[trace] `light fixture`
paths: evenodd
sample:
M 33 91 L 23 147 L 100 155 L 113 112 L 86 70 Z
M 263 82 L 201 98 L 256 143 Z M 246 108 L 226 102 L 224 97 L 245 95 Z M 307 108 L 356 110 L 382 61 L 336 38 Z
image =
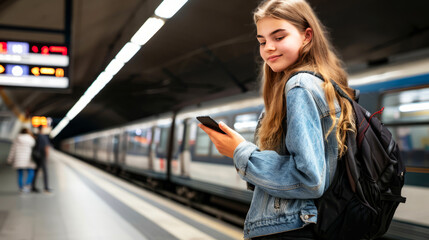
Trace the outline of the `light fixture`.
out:
M 84 94 L 84 95 L 89 96 L 87 97 L 91 99 L 96 95 L 97 95 L 100 90 L 113 78 L 113 75 L 110 74 L 106 72 L 102 72 L 93 83 L 87 90 Z
M 131 39 L 131 43 L 137 44 L 141 46 L 145 44 L 163 25 L 165 23 L 163 19 L 152 17 L 146 21 L 134 35 Z
M 66 115 L 66 117 L 70 120 L 72 120 L 78 113 L 82 111 L 98 92 L 111 80 L 113 76 L 105 72 L 102 72 L 84 94 L 69 111 Z
M 124 45 L 124 46 L 115 57 L 117 59 L 125 64 L 126 63 L 140 50 L 141 46 L 137 44 L 130 42 L 129 42 Z
M 56 127 L 52 130 L 50 134 L 51 138 L 53 138 L 60 132 L 66 127 L 64 126 L 67 126 L 70 121 L 67 117 L 66 117 L 62 119 Z
M 105 72 L 113 76 L 119 72 L 120 70 L 124 65 L 125 64 L 121 61 L 115 58 L 109 63 L 105 70 Z
M 24 74 L 24 70 L 23 70 L 22 66 L 16 65 L 11 68 L 11 72 L 13 76 L 22 76 Z
M 181 9 L 181 7 L 189 0 L 164 0 L 157 8 L 155 11 L 155 14 L 160 17 L 168 19 L 172 17 L 175 13 Z
M 83 95 L 69 111 L 66 115 L 66 117 L 70 120 L 72 120 L 78 113 L 82 111 L 91 100 L 92 99 L 85 95 Z

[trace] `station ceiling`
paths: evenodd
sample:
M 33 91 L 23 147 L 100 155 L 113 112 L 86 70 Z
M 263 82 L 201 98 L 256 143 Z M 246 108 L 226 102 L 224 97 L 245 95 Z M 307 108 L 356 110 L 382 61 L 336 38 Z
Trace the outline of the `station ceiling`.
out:
M 58 135 L 59 139 L 94 130 L 108 128 L 146 117 L 177 109 L 197 102 L 259 89 L 258 76 L 260 61 L 252 12 L 260 1 L 256 0 L 189 0 L 179 12 L 165 24 L 155 36 L 151 38 L 79 115 Z M 4 87 L 9 96 L 20 109 L 31 115 L 42 115 L 52 117 L 56 123 L 61 120 L 105 67 L 159 5 L 160 0 L 5 0 L 0 0 L 0 39 L 46 42 L 62 44 L 68 37 L 63 34 L 37 32 L 30 29 L 52 29 L 63 30 L 67 28 L 65 13 L 66 3 L 70 1 L 71 25 L 70 71 L 71 85 L 68 90 L 54 90 Z M 311 4 L 329 32 L 334 45 L 351 73 L 374 65 L 386 63 L 391 56 L 428 50 L 429 44 L 429 1 L 421 0 L 366 0 L 354 1 L 332 0 L 309 0 Z

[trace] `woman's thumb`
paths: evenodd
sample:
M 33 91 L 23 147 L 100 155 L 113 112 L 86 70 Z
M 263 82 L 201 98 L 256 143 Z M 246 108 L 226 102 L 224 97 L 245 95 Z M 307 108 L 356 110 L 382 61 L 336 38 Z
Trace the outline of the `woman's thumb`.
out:
M 232 129 L 227 126 L 224 122 L 220 121 L 219 124 L 220 129 L 224 131 L 227 135 L 231 135 L 232 131 Z

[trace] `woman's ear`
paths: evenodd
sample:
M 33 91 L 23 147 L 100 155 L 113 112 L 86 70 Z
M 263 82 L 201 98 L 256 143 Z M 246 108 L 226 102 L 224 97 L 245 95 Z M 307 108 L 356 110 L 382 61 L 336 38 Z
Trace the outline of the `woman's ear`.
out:
M 313 35 L 313 30 L 311 28 L 307 28 L 304 33 L 304 38 L 303 45 L 305 45 L 309 43 L 312 39 Z

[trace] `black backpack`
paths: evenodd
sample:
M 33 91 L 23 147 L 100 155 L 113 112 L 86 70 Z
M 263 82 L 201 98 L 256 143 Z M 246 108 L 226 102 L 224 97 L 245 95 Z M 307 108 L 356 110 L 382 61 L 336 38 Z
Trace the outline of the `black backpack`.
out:
M 33 160 L 37 164 L 39 164 L 42 158 L 43 158 L 43 154 L 40 149 L 39 145 L 40 141 L 39 136 L 41 135 L 37 135 L 36 138 L 36 142 L 32 149 L 31 155 Z
M 400 155 L 399 149 L 390 132 L 374 115 L 383 112 L 381 111 L 371 114 L 355 101 L 349 98 L 335 82 L 330 80 L 339 95 L 351 102 L 355 115 L 356 133 L 348 132 L 346 139 L 347 151 L 345 155 L 338 159 L 337 168 L 331 184 L 322 196 L 314 201 L 318 210 L 318 221 L 314 228 L 318 239 L 334 240 L 341 239 L 347 240 L 362 239 L 372 239 L 380 237 L 385 234 L 389 227 L 396 209 L 400 202 L 405 203 L 405 198 L 401 196 L 401 190 L 404 184 L 405 167 Z M 279 148 L 279 154 L 289 154 L 283 141 Z M 308 73 L 324 80 L 321 76 L 309 71 L 300 71 L 293 74 L 290 78 L 299 73 Z M 259 126 L 264 114 L 261 114 L 255 134 L 256 139 Z M 254 185 L 247 183 L 248 189 L 253 190 Z M 288 128 L 285 119 L 282 124 L 284 129 Z M 357 99 L 360 91 L 355 90 Z
M 389 130 L 374 115 L 382 112 L 383 109 L 375 113 L 371 114 L 355 101 L 349 98 L 335 82 L 331 80 L 331 82 L 338 93 L 352 104 L 355 115 L 356 133 L 348 132 L 346 141 L 347 151 L 345 155 L 338 159 L 337 169 L 331 184 L 321 198 L 315 200 L 318 211 L 318 221 L 315 227 L 316 234 L 322 239 L 372 239 L 380 237 L 385 234 L 389 227 L 396 209 L 400 202 L 405 203 L 405 198 L 401 196 L 401 190 L 404 184 L 405 167 L 400 155 L 400 151 Z M 321 76 L 311 73 L 323 80 Z

